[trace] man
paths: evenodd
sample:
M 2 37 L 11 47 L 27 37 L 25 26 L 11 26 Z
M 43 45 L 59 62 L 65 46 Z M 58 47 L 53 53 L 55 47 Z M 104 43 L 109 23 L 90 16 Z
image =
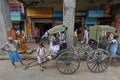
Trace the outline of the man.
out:
M 6 51 L 8 54 L 12 64 L 14 67 L 15 69 L 16 67 L 15 62 L 20 62 L 22 66 L 23 65 L 24 65 L 22 61 L 20 56 L 19 55 L 17 51 L 18 49 L 18 45 L 17 44 L 11 36 L 10 38 L 9 36 L 8 41 L 5 45 L 2 46 L 1 50 Z
M 88 31 L 86 27 L 84 29 L 84 33 L 83 40 L 80 42 L 83 43 L 88 44 L 89 39 L 88 38 Z
M 47 42 L 49 45 L 50 43 L 48 36 L 48 32 L 46 31 L 42 37 L 43 41 L 42 43 Z
M 39 43 L 40 41 L 40 30 L 39 30 L 36 28 L 35 27 L 34 34 L 34 38 L 36 43 Z
M 78 35 L 77 32 L 78 31 L 77 28 L 74 32 L 74 46 L 78 45 L 77 44 Z

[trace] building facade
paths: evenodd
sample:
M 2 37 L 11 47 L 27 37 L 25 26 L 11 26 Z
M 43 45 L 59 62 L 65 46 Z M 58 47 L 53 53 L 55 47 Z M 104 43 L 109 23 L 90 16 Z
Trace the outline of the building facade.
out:
M 23 9 L 22 11 L 23 7 L 22 9 L 23 6 L 21 5 L 23 4 L 18 1 L 13 0 L 9 0 L 9 9 L 12 23 L 12 27 L 16 29 L 17 31 L 19 28 L 24 29 L 24 25 L 23 12 L 22 13 Z

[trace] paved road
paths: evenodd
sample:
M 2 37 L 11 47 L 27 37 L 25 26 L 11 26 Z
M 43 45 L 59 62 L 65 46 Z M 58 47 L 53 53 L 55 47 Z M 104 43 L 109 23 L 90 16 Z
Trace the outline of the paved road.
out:
M 120 67 L 111 67 L 106 71 L 102 73 L 98 73 L 98 74 L 90 72 L 87 67 L 85 63 L 82 63 L 80 69 L 75 73 L 71 75 L 64 75 L 58 72 L 55 65 L 55 61 L 48 62 L 46 65 L 47 69 L 43 72 L 42 73 L 39 69 L 39 66 L 37 66 L 28 70 L 24 71 L 23 69 L 23 65 L 22 67 L 21 65 L 17 63 L 17 67 L 18 66 L 15 70 L 12 66 L 9 61 L 5 60 L 7 61 L 0 61 L 0 80 L 120 80 Z M 28 63 L 26 62 L 24 61 L 24 63 Z

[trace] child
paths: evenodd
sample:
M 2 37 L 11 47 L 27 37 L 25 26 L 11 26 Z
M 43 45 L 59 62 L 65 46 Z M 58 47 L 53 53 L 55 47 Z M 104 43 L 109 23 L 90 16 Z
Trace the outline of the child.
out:
M 118 45 L 117 38 L 118 40 L 118 36 L 116 35 L 114 35 L 112 42 L 111 40 L 110 49 L 110 55 L 113 57 L 115 57 L 117 52 Z
M 45 48 L 43 44 L 39 44 L 38 48 L 37 49 L 38 57 L 37 55 L 37 60 L 40 65 L 40 70 L 43 71 L 44 71 L 45 68 L 43 62 L 45 59 L 44 60 L 45 56 L 45 52 L 46 52 Z

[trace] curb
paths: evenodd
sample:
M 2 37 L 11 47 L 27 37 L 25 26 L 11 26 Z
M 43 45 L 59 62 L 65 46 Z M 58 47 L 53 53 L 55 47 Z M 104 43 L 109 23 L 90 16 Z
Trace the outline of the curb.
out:
M 24 60 L 33 60 L 37 59 L 37 57 L 33 55 L 28 55 L 20 54 L 20 55 L 23 61 Z M 0 55 L 0 60 L 10 60 L 8 55 Z

